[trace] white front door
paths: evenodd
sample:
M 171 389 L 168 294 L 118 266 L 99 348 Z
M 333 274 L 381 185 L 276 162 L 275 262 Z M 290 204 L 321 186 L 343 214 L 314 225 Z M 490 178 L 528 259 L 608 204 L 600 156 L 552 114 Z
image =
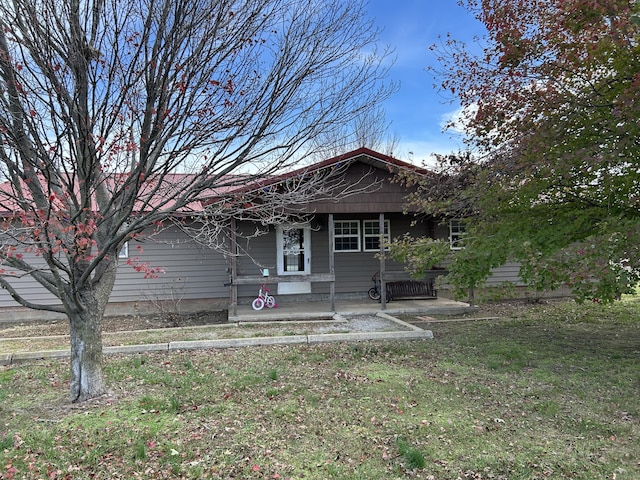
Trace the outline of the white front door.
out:
M 310 241 L 311 237 L 311 231 L 308 225 L 278 226 L 276 230 L 277 240 L 277 271 L 278 275 L 302 275 L 311 273 L 311 259 L 310 255 L 311 249 Z M 282 282 L 278 284 L 278 294 L 288 294 L 311 293 L 311 282 Z

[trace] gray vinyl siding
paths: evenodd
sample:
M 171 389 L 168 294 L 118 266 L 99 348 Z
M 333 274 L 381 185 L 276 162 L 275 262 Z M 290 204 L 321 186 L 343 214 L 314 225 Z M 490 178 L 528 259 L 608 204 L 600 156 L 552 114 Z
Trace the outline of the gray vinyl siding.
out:
M 230 280 L 226 269 L 228 264 L 223 254 L 198 244 L 193 241 L 184 233 L 174 227 L 163 231 L 154 237 L 141 242 L 133 241 L 129 242 L 129 259 L 138 258 L 140 262 L 148 262 L 151 267 L 161 267 L 165 270 L 155 278 L 144 279 L 144 273 L 136 272 L 126 259 L 120 259 L 117 278 L 110 298 L 110 302 L 123 302 L 170 299 L 177 294 L 184 299 L 229 298 L 229 287 L 224 285 Z M 138 246 L 142 247 L 142 252 L 138 251 Z
M 520 264 L 513 262 L 509 262 L 504 265 L 493 269 L 490 277 L 486 279 L 485 286 L 497 286 L 505 283 L 506 282 L 519 286 L 525 285 L 519 276 Z
M 236 275 L 241 276 L 252 275 L 260 275 L 263 269 L 269 269 L 270 273 L 275 275 L 277 271 L 276 233 L 274 226 L 262 227 L 261 234 L 254 236 L 256 229 L 256 225 L 248 222 L 238 224 L 238 233 L 237 242 L 239 251 L 239 255 L 237 259 L 237 270 Z M 238 297 L 253 297 L 257 296 L 259 285 L 242 285 L 238 287 Z M 275 290 L 275 286 L 271 286 L 272 290 Z
M 24 277 L 18 278 L 8 278 L 9 282 L 19 295 L 31 302 L 42 305 L 58 305 L 60 303 L 56 297 L 34 280 L 31 276 L 25 275 Z M 19 305 L 9 294 L 6 290 L 0 288 L 0 308 L 5 307 L 18 307 Z M 32 253 L 24 252 L 24 260 L 37 269 L 41 265 L 44 269 L 46 264 L 42 258 L 36 256 Z M 11 267 L 2 266 L 10 273 Z
M 491 274 L 487 279 L 485 283 L 486 286 L 497 286 L 506 283 L 512 283 L 519 286 L 524 285 L 519 275 L 520 264 L 515 262 L 507 262 L 506 264 L 491 270 Z M 434 226 L 434 237 L 449 240 L 450 231 L 448 223 L 440 223 Z M 447 288 L 447 284 L 442 286 Z
M 334 252 L 335 290 L 337 294 L 350 294 L 365 293 L 372 286 L 371 277 L 379 268 L 379 261 L 375 256 L 375 252 L 361 252 Z M 312 272 L 317 273 L 329 272 L 329 250 L 332 246 L 332 241 L 329 237 L 327 230 L 320 232 L 314 232 L 312 242 L 313 253 L 312 262 Z M 313 293 L 328 294 L 330 289 L 329 284 L 323 283 L 313 284 Z M 358 220 L 358 216 L 354 215 L 344 220 Z
M 158 300 L 167 300 L 177 296 L 184 300 L 194 299 L 229 298 L 229 287 L 224 285 L 229 279 L 226 269 L 227 261 L 223 254 L 196 244 L 176 228 L 169 228 L 150 239 L 140 242 L 133 241 L 129 243 L 129 258 L 137 257 L 141 263 L 148 262 L 151 267 L 163 267 L 164 273 L 159 274 L 158 278 L 144 278 L 144 273 L 136 272 L 131 265 L 126 265 L 127 259 L 119 259 L 119 266 L 115 283 L 109 302 L 128 302 Z M 11 281 L 17 291 L 28 300 L 34 303 L 49 305 L 59 305 L 58 299 L 30 277 L 25 277 Z M 5 290 L 0 290 L 0 307 L 17 307 L 18 305 Z M 38 262 L 38 258 L 29 258 L 29 254 L 25 254 L 25 260 Z M 137 250 L 137 246 L 142 246 L 142 251 Z

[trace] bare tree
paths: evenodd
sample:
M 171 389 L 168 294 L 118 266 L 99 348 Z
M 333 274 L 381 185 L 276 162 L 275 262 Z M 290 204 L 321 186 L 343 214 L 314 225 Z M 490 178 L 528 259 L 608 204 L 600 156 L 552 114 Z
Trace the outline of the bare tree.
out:
M 397 155 L 400 139 L 397 134 L 389 134 L 391 124 L 386 118 L 386 114 L 382 107 L 365 110 L 356 115 L 349 124 L 345 124 L 340 128 L 325 132 L 316 139 L 317 149 L 314 153 L 313 160 L 336 156 L 344 152 L 364 147 L 392 156 Z M 395 91 L 397 85 L 389 85 Z
M 362 2 L 333 0 L 16 0 L 0 3 L 0 169 L 7 180 L 0 192 L 0 206 L 7 216 L 2 232 L 0 284 L 22 306 L 67 314 L 71 327 L 71 401 L 81 401 L 106 392 L 102 363 L 101 319 L 116 277 L 118 253 L 124 243 L 181 212 L 188 212 L 196 200 L 219 191 L 236 173 L 264 176 L 291 167 L 302 158 L 319 135 L 339 128 L 384 100 L 391 90 L 381 83 L 387 73 L 382 66 L 385 53 L 375 53 L 376 30 L 365 17 Z M 29 274 L 59 300 L 59 305 L 35 304 L 12 285 L 12 279 Z

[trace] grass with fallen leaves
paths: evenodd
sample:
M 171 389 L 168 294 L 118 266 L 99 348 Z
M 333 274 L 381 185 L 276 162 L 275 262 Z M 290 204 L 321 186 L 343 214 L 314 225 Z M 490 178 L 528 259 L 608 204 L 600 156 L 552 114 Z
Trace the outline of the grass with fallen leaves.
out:
M 605 479 L 628 480 L 640 478 L 640 339 L 639 302 L 627 301 L 613 305 L 561 303 L 500 308 L 499 319 L 432 323 L 435 339 L 422 341 L 287 346 L 105 357 L 105 366 L 111 389 L 110 395 L 77 406 L 64 402 L 68 388 L 68 361 L 54 361 L 0 368 L 0 478 L 30 478 L 115 479 L 119 478 L 354 479 Z

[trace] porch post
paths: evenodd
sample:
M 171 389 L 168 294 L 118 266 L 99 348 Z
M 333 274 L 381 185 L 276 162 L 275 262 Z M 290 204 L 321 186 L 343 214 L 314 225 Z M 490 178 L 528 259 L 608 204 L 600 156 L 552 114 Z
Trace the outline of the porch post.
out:
M 386 311 L 386 305 L 387 301 L 386 294 L 385 264 L 385 260 L 383 240 L 384 236 L 384 213 L 379 213 L 379 229 L 380 235 L 379 246 L 380 268 L 380 276 L 381 300 L 381 309 Z
M 236 223 L 236 219 L 232 217 L 230 226 L 231 232 L 230 232 L 231 252 L 230 265 L 231 273 L 230 271 L 231 281 L 230 304 L 229 313 L 233 316 L 237 315 L 237 286 L 236 282 L 237 272 L 237 246 Z
M 329 272 L 334 278 L 330 283 L 330 312 L 336 312 L 335 303 L 335 270 L 333 241 L 334 235 L 334 218 L 332 213 L 330 213 L 328 218 L 328 222 L 329 250 Z

